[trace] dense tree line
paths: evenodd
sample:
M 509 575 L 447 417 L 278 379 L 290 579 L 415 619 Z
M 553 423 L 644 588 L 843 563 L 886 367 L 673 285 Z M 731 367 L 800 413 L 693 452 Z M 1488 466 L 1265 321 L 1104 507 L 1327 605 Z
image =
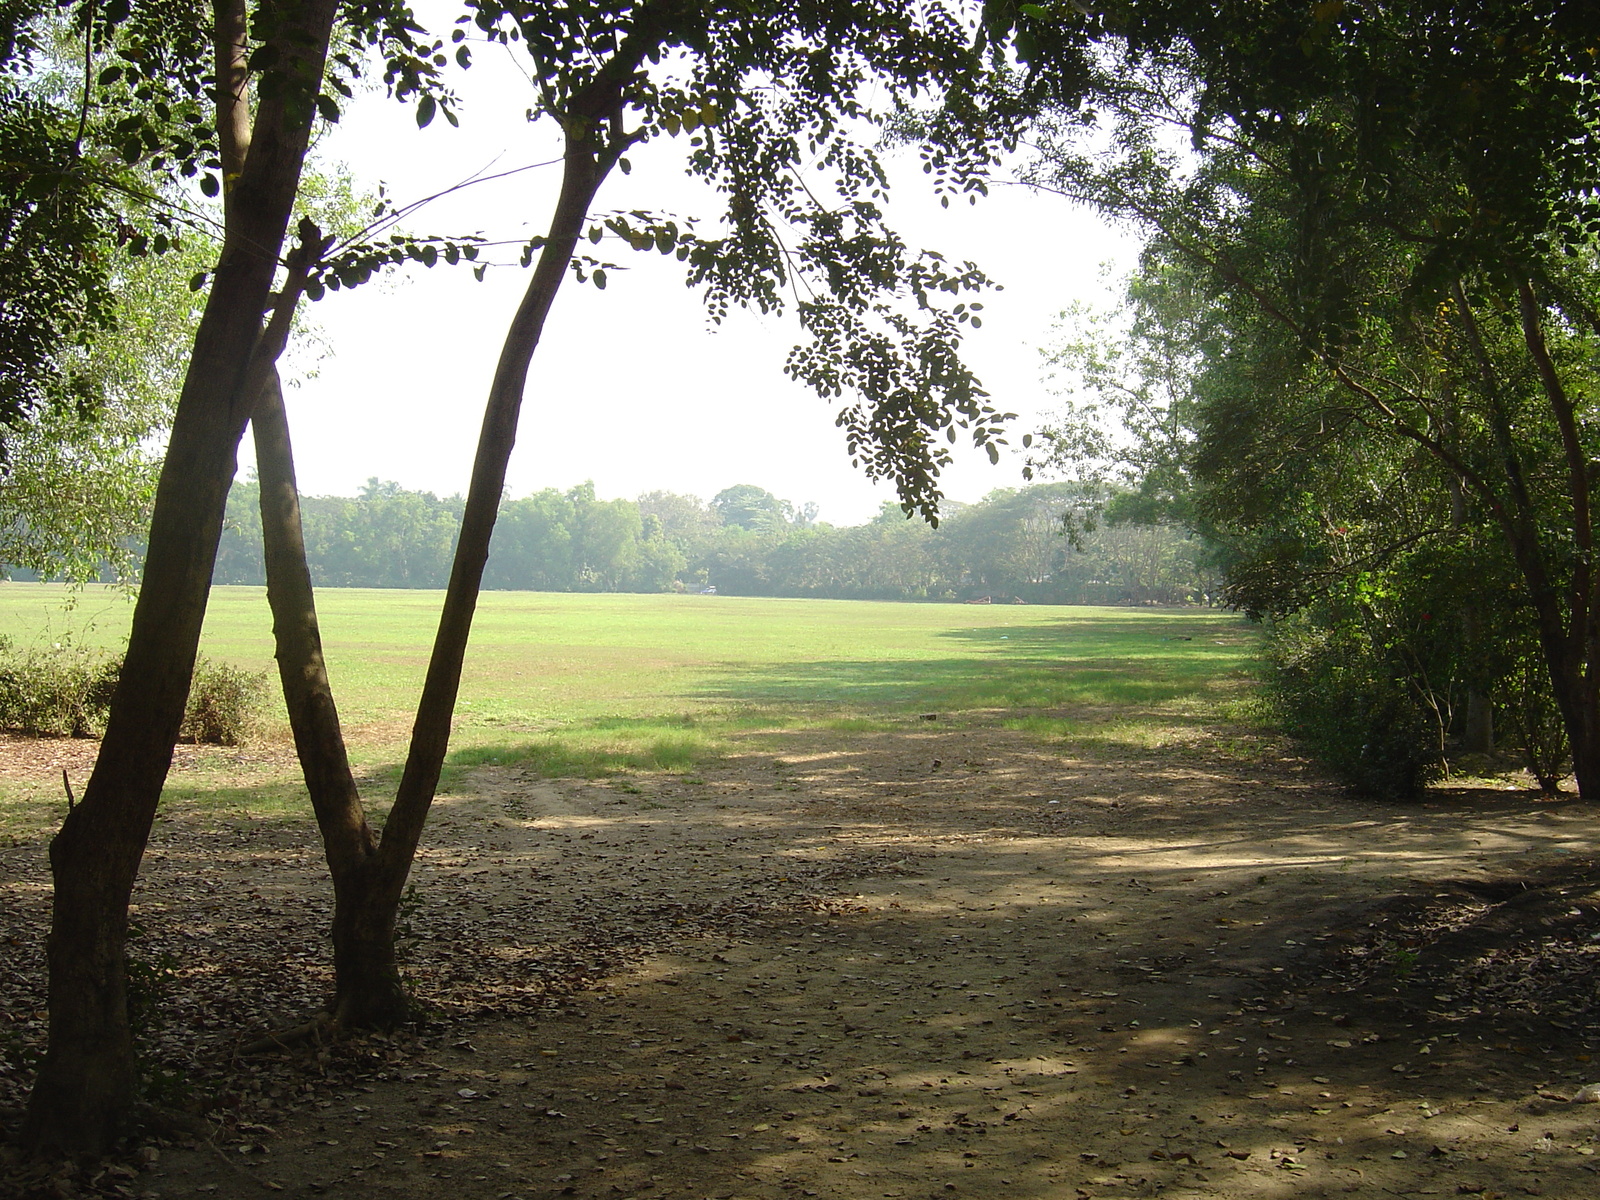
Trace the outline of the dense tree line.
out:
M 488 588 L 509 590 L 665 592 L 715 589 L 722 594 L 908 600 L 1020 599 L 1032 603 L 1175 604 L 1201 602 L 1218 588 L 1203 541 L 1170 525 L 1090 518 L 1101 509 L 1101 489 L 1062 483 L 996 491 L 975 505 L 946 504 L 947 516 L 937 527 L 907 517 L 891 502 L 867 525 L 839 527 L 817 521 L 814 506 L 796 507 L 751 484 L 728 488 L 707 504 L 696 497 L 657 491 L 633 499 L 600 500 L 589 482 L 564 492 L 547 489 L 502 505 L 484 581 Z M 356 497 L 307 497 L 301 504 L 312 578 L 321 586 L 439 588 L 447 581 L 463 501 L 372 479 Z M 236 486 L 218 559 L 216 582 L 246 584 L 265 582 L 257 483 Z
M 1460 754 L 1515 743 L 1541 786 L 1554 790 L 1570 767 L 1585 798 L 1600 795 L 1600 574 L 1595 563 L 1600 428 L 1594 419 L 1600 345 L 1600 89 L 1593 77 L 1593 24 L 1571 6 L 1479 0 L 1465 5 L 1317 5 L 1309 19 L 1286 8 L 1264 18 L 1225 6 L 1197 22 L 1185 6 L 1140 6 L 1149 33 L 1174 14 L 1188 23 L 1184 39 L 1139 47 L 1137 34 L 1110 68 L 1122 88 L 1097 116 L 1103 141 L 1091 146 L 1072 107 L 1041 127 L 1038 181 L 1144 229 L 1147 246 L 1111 349 L 1103 337 L 1082 337 L 1062 355 L 1077 384 L 1075 401 L 1044 437 L 1050 466 L 1099 464 L 1136 484 L 1140 500 L 1181 518 L 1219 547 L 1227 600 L 1270 624 L 1268 686 L 1288 730 L 1365 792 L 1412 795 Z M 1108 411 L 1122 420 L 1126 440 L 1107 439 L 1096 420 Z M 1175 153 L 1168 130 L 1184 130 L 1189 149 Z

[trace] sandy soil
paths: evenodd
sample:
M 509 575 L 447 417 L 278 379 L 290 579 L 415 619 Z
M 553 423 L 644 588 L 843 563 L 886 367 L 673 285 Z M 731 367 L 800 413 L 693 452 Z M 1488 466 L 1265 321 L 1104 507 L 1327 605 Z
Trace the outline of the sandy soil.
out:
M 146 1034 L 171 1098 L 209 1107 L 212 1137 L 146 1146 L 75 1176 L 10 1168 L 16 1191 L 172 1197 L 257 1194 L 481 1198 L 1085 1197 L 1592 1196 L 1600 1194 L 1600 1105 L 1567 1102 L 1594 1079 L 1600 907 L 1594 807 L 1509 792 L 1440 792 L 1419 806 L 1383 805 L 1346 796 L 1294 762 L 1224 737 L 1161 751 L 1076 757 L 998 728 L 945 729 L 937 720 L 882 734 L 799 734 L 687 776 L 544 782 L 512 768 L 484 768 L 468 793 L 440 802 L 406 913 L 408 969 L 435 1019 L 398 1037 L 238 1059 L 240 1043 L 308 1012 L 326 982 L 327 889 L 302 825 L 177 813 L 159 823 L 139 895 L 140 953 L 156 997 Z M 0 987 L 10 1030 L 0 1095 L 16 1112 L 39 1031 L 37 963 L 47 895 L 39 840 L 0 849 L 0 936 L 13 947 Z

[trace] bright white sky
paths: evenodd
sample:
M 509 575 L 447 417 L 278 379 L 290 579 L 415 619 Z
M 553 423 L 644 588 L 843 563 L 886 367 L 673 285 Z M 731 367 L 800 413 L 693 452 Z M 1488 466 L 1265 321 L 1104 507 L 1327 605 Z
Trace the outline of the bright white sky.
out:
M 797 504 L 817 502 L 823 520 L 842 525 L 866 521 L 895 493 L 850 466 L 832 406 L 785 378 L 781 365 L 799 330 L 793 319 L 738 315 L 719 329 L 710 325 L 674 259 L 635 253 L 609 240 L 596 255 L 630 268 L 611 274 L 605 292 L 567 280 L 535 357 L 509 480 L 512 496 L 593 480 L 601 498 L 630 497 L 659 488 L 708 498 L 734 483 L 753 483 Z M 286 392 L 303 494 L 353 494 L 372 475 L 443 495 L 465 490 L 488 384 L 504 330 L 527 282 L 527 271 L 504 267 L 479 284 L 465 267 L 410 272 L 403 282 L 331 294 L 311 309 L 334 353 Z M 968 357 L 1001 409 L 1018 413 L 1012 447 L 1053 407 L 1039 368 L 1054 316 L 1074 300 L 1106 297 L 1101 263 L 1132 266 L 1132 241 L 1058 199 L 1004 186 L 973 208 L 940 209 L 908 160 L 890 206 L 891 220 L 909 242 L 977 263 L 1006 288 L 985 298 L 984 327 L 968 337 Z M 525 122 L 532 95 L 507 50 L 479 45 L 474 67 L 456 78 L 464 109 L 459 130 L 440 119 L 418 132 L 411 110 L 376 96 L 360 99 L 325 146 L 325 157 L 346 162 L 362 187 L 384 182 L 401 205 L 473 176 L 557 157 L 557 143 L 548 125 Z M 524 238 L 544 230 L 558 171 L 550 166 L 470 189 L 431 206 L 410 223 L 418 231 Z M 631 176 L 613 173 L 596 206 L 713 216 L 717 210 L 683 173 L 679 147 L 669 142 L 636 150 Z M 998 487 L 1020 486 L 1021 456 L 1005 456 L 997 467 L 963 443 L 943 487 L 949 499 L 971 501 Z

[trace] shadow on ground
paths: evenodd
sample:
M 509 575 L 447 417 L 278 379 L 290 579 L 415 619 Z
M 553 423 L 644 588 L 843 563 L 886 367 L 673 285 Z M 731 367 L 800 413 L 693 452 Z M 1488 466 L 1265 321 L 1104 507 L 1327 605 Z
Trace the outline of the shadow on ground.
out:
M 783 737 L 687 776 L 644 775 L 593 783 L 541 781 L 519 767 L 482 767 L 464 793 L 442 802 L 405 916 L 410 973 L 440 1019 L 399 1039 L 233 1063 L 224 1051 L 245 1025 L 285 1020 L 321 982 L 322 887 L 312 852 L 283 828 L 175 817 L 141 886 L 147 946 L 176 960 L 168 1001 L 190 1014 L 191 1071 L 214 1099 L 215 1143 L 166 1148 L 126 1186 L 167 1198 L 258 1189 L 333 1196 L 586 1197 L 1265 1197 L 1595 1194 L 1596 1108 L 1562 1100 L 1593 1075 L 1593 1028 L 1521 1014 L 1429 1014 L 1403 947 L 1353 970 L 1350 947 L 1380 945 L 1389 900 L 1551 870 L 1594 853 L 1595 816 L 1579 804 L 1541 804 L 1519 793 L 1443 793 L 1409 808 L 1350 799 L 1294 763 L 1181 753 L 1109 760 L 1066 754 L 1004 729 L 930 729 Z M 38 937 L 37 867 L 17 848 L 2 861 L 11 930 Z

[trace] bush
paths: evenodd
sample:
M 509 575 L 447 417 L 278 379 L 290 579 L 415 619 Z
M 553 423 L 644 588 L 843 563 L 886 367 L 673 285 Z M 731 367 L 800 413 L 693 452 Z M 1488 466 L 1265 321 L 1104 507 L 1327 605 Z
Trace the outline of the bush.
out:
M 36 736 L 100 736 L 121 667 L 121 658 L 77 647 L 19 650 L 7 639 L 0 638 L 0 727 Z M 267 699 L 267 673 L 252 672 L 202 659 L 197 665 L 180 736 L 184 740 L 236 746 L 258 724 Z
M 1570 767 L 1570 748 L 1561 715 L 1554 701 L 1543 663 L 1531 655 L 1523 658 L 1502 684 L 1500 697 L 1528 768 L 1542 790 L 1551 795 L 1558 794 L 1561 780 Z
M 7 639 L 0 639 L 0 726 L 37 736 L 97 736 L 101 731 L 121 661 L 98 652 L 65 646 L 19 651 Z
M 1301 616 L 1280 621 L 1267 642 L 1267 683 L 1269 699 L 1285 731 L 1305 742 L 1310 752 L 1356 791 L 1387 798 L 1412 798 L 1443 771 L 1435 719 L 1423 709 L 1404 680 L 1395 678 L 1358 635 Z
M 185 741 L 232 746 L 240 744 L 259 723 L 267 692 L 267 672 L 251 672 L 223 663 L 216 663 L 202 658 L 197 662 L 180 736 Z

